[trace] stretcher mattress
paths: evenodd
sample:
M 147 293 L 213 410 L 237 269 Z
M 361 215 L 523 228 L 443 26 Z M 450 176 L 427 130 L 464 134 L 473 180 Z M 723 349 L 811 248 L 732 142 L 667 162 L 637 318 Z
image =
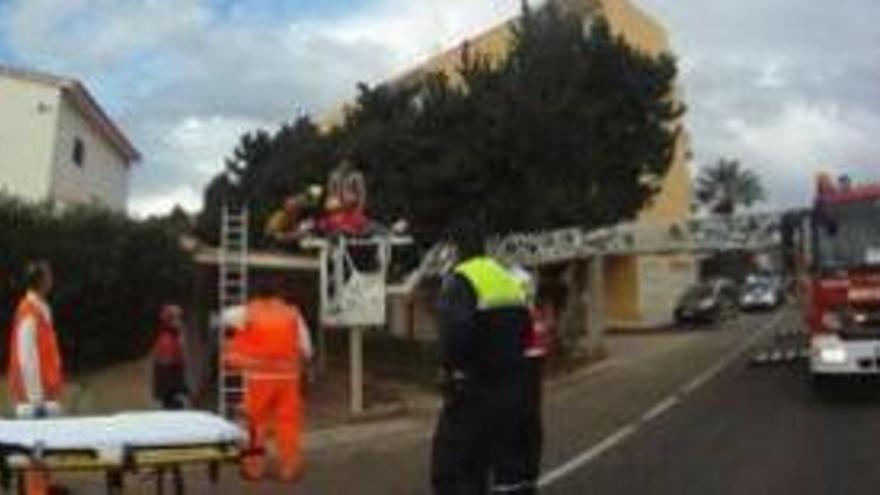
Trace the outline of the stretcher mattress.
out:
M 207 413 L 190 411 L 172 412 L 161 411 L 124 413 L 107 416 L 58 418 L 34 420 L 0 420 L 0 446 L 20 448 L 32 452 L 46 452 L 70 451 L 91 452 L 104 463 L 122 463 L 125 455 L 133 450 L 149 450 L 198 448 L 209 446 L 231 446 L 240 447 L 246 440 L 246 433 L 236 425 L 218 416 Z

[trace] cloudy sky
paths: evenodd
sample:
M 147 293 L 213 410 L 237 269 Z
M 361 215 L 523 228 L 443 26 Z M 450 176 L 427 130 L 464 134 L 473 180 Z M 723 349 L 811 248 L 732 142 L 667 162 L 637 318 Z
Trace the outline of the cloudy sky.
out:
M 197 209 L 202 189 L 245 129 L 272 127 L 303 112 L 322 112 L 351 95 L 356 81 L 375 82 L 516 12 L 520 0 L 0 0 L 0 62 L 81 78 L 138 145 L 146 158 L 134 174 L 132 210 L 140 214 L 167 211 L 174 203 Z M 813 172 L 819 169 L 846 170 L 858 176 L 880 176 L 880 72 L 880 31 L 873 25 L 880 16 L 880 1 L 821 2 L 816 0 L 635 0 L 668 27 L 676 53 L 680 58 L 697 165 L 709 163 L 721 156 L 735 157 L 764 175 L 775 207 L 806 202 Z

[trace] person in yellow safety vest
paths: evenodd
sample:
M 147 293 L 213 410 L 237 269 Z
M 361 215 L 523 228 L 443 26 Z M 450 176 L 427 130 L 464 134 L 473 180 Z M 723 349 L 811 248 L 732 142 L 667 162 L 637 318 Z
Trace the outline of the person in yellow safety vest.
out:
M 304 467 L 302 456 L 303 407 L 301 393 L 303 363 L 312 357 L 312 346 L 308 326 L 299 309 L 286 303 L 280 296 L 277 284 L 272 281 L 264 281 L 256 286 L 255 297 L 244 307 L 232 308 L 223 315 L 223 325 L 237 329 L 226 349 L 226 365 L 241 369 L 245 382 L 244 411 L 251 436 L 251 446 L 255 454 L 246 456 L 242 464 L 242 474 L 247 480 L 261 480 L 266 474 L 265 450 L 269 431 L 273 429 L 279 458 L 279 478 L 286 482 L 294 482 L 302 476 Z
M 477 220 L 465 220 L 452 234 L 458 251 L 459 262 L 444 283 L 439 303 L 440 353 L 445 378 L 443 404 L 433 440 L 431 480 L 434 495 L 505 493 L 509 495 L 533 495 L 537 488 L 529 477 L 527 453 L 522 430 L 527 421 L 526 370 L 525 344 L 531 323 L 523 287 L 507 268 L 484 253 L 485 235 Z
M 8 372 L 7 377 L 16 416 L 20 418 L 42 418 L 61 414 L 60 403 L 64 382 L 61 358 L 50 308 L 46 300 L 53 286 L 53 275 L 50 265 L 45 262 L 34 262 L 27 266 L 25 272 L 26 293 L 20 302 L 15 313 L 10 334 Z M 49 477 L 47 471 L 34 470 L 24 473 L 26 494 L 41 495 L 50 493 Z

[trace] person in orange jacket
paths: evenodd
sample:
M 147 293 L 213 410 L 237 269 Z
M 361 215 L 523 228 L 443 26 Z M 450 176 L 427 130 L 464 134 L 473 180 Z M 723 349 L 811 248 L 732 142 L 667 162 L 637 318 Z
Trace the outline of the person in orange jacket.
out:
M 60 403 L 64 382 L 62 363 L 51 312 L 47 299 L 53 285 L 53 274 L 48 262 L 34 262 L 27 266 L 25 272 L 26 293 L 20 302 L 14 315 L 10 335 L 8 370 L 7 376 L 11 399 L 14 405 L 16 416 L 20 418 L 42 418 L 60 414 Z M 25 472 L 26 493 L 30 495 L 50 494 L 49 473 L 39 470 Z
M 279 460 L 279 478 L 286 482 L 293 482 L 300 478 L 303 472 L 302 448 L 303 410 L 301 391 L 301 379 L 304 362 L 312 357 L 312 348 L 308 326 L 299 309 L 286 303 L 280 296 L 277 284 L 273 282 L 259 284 L 256 288 L 255 297 L 244 307 L 230 309 L 223 316 L 223 325 L 238 329 L 227 345 L 225 364 L 242 370 L 245 382 L 244 413 L 250 431 L 253 454 L 245 457 L 242 464 L 242 475 L 249 480 L 261 480 L 266 474 L 265 450 L 269 431 L 273 429 Z

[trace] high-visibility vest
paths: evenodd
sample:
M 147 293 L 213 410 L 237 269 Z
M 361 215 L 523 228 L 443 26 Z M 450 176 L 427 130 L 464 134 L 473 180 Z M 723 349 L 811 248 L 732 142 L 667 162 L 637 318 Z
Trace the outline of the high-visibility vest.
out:
M 299 323 L 301 319 L 298 309 L 285 304 L 281 299 L 258 299 L 251 302 L 245 307 L 245 322 L 243 327 L 236 332 L 227 349 L 227 364 L 242 369 L 249 378 L 293 378 L 299 374 L 303 354 L 299 342 Z
M 455 268 L 455 272 L 468 280 L 477 294 L 478 310 L 489 310 L 494 308 L 513 307 L 524 307 L 526 303 L 526 296 L 521 283 L 505 268 L 492 258 L 485 256 L 481 256 L 461 263 Z
M 455 268 L 455 273 L 468 281 L 476 296 L 476 314 L 475 331 L 479 333 L 474 338 L 477 347 L 472 350 L 473 372 L 487 377 L 517 370 L 524 365 L 524 351 L 530 324 L 525 292 L 520 281 L 498 262 L 488 256 L 481 256 L 463 262 Z
M 54 328 L 51 320 L 48 314 L 32 300 L 31 296 L 25 296 L 20 303 L 14 316 L 10 340 L 8 368 L 8 380 L 12 398 L 15 403 L 28 403 L 28 395 L 22 368 L 22 362 L 23 356 L 19 356 L 19 334 L 22 322 L 32 317 L 36 324 L 36 342 L 41 384 L 45 401 L 55 401 L 59 399 L 63 388 L 63 376 L 61 359 Z

